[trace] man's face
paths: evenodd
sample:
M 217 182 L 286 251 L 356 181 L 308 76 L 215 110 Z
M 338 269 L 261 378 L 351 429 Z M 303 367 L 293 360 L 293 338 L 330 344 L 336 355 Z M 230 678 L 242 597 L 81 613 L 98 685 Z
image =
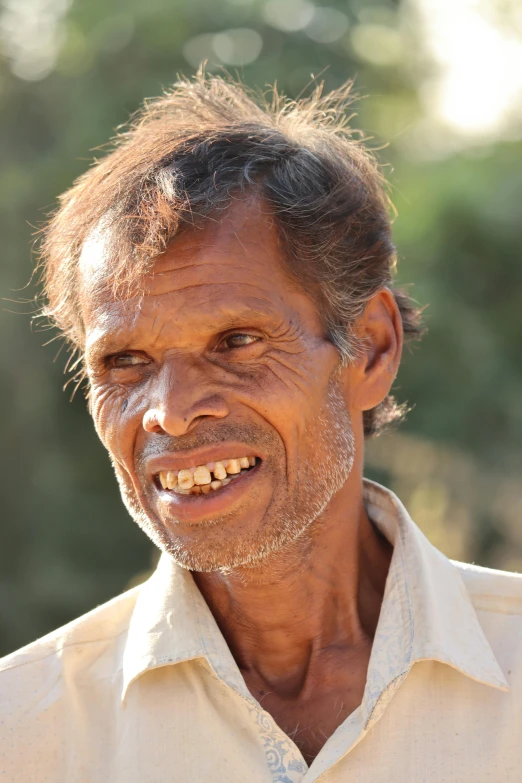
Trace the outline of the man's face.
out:
M 316 306 L 284 273 L 277 233 L 269 214 L 257 202 L 250 200 L 234 204 L 220 221 L 177 237 L 146 279 L 144 295 L 116 303 L 98 282 L 111 273 L 101 245 L 91 245 L 82 258 L 84 318 L 86 329 L 86 365 L 90 383 L 92 412 L 97 432 L 110 453 L 127 509 L 158 546 L 172 554 L 184 567 L 204 571 L 250 564 L 294 541 L 313 523 L 348 479 L 353 463 L 354 442 L 340 374 L 338 352 L 325 336 Z M 240 474 L 235 459 L 252 458 Z

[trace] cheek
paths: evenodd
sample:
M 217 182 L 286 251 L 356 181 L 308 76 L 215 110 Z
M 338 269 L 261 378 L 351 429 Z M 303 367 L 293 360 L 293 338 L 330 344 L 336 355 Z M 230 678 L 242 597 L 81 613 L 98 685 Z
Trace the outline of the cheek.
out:
M 312 350 L 308 350 L 296 357 L 289 357 L 283 354 L 272 356 L 267 368 L 270 372 L 270 376 L 274 381 L 281 399 L 287 398 L 292 405 L 299 399 L 304 405 L 319 403 L 324 396 L 330 376 L 338 364 L 338 356 L 336 350 L 328 343 L 321 343 Z
M 124 465 L 132 455 L 132 446 L 136 429 L 137 417 L 132 415 L 132 410 L 136 410 L 131 404 L 128 389 L 116 386 L 106 386 L 93 384 L 91 388 L 91 413 L 98 436 L 113 459 Z
M 318 418 L 322 412 L 327 398 L 330 378 L 338 366 L 339 358 L 336 349 L 328 343 L 323 343 L 312 351 L 303 352 L 299 357 L 272 352 L 250 376 L 247 385 L 249 398 L 248 403 L 272 426 L 277 430 L 285 443 L 289 459 L 292 452 L 303 449 L 310 438 L 312 442 L 318 425 Z

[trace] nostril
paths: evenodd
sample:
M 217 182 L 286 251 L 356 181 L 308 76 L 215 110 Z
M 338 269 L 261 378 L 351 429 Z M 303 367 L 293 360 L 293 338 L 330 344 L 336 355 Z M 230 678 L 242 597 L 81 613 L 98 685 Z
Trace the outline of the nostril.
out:
M 153 410 L 149 410 L 144 414 L 142 422 L 143 426 L 146 432 L 155 433 L 159 433 L 164 431 L 159 419 L 159 415 L 157 411 Z

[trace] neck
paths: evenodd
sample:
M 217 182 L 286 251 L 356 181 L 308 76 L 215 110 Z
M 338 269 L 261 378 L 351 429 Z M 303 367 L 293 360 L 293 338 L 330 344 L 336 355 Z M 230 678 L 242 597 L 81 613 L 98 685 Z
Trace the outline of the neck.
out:
M 362 497 L 362 479 L 352 475 L 344 488 L 337 494 L 321 517 L 312 524 L 309 530 L 289 547 L 258 562 L 254 567 L 240 568 L 230 572 L 194 573 L 194 577 L 216 620 L 240 669 L 246 674 L 254 673 L 274 691 L 298 694 L 308 678 L 318 652 L 341 647 L 356 649 L 374 639 L 392 548 L 375 529 L 367 516 Z

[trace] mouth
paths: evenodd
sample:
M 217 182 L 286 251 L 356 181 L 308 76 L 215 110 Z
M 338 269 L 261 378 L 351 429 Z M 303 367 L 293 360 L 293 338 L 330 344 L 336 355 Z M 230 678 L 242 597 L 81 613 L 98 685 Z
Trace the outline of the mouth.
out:
M 235 458 L 228 458 L 178 470 L 161 471 L 155 474 L 153 479 L 157 489 L 169 494 L 182 495 L 206 495 L 218 493 L 231 483 L 236 481 L 260 464 L 261 460 L 253 456 L 244 456 Z

